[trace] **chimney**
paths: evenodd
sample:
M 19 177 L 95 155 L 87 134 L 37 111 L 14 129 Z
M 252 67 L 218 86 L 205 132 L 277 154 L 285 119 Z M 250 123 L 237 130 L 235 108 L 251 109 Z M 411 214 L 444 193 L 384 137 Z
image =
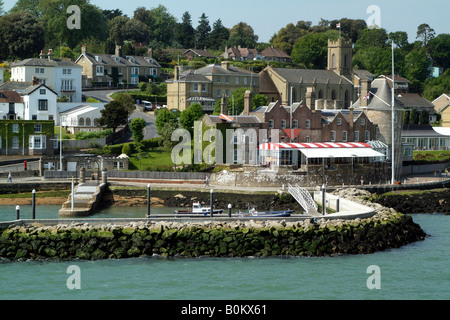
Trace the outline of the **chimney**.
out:
M 350 110 L 349 119 L 350 128 L 353 128 L 354 124 L 353 118 L 354 116 L 354 111 L 352 106 L 348 109 Z
M 221 114 L 227 115 L 228 113 L 228 99 L 226 95 L 224 94 L 222 95 L 221 104 Z
M 51 49 L 49 49 L 48 54 L 48 59 L 49 61 L 53 60 L 53 50 Z
M 315 88 L 313 87 L 307 87 L 306 89 L 305 98 L 306 106 L 311 110 L 315 110 Z
M 179 67 L 177 64 L 174 69 L 174 78 L 177 82 L 179 79 Z
M 229 61 L 223 61 L 222 60 L 221 65 L 225 70 L 229 70 Z
M 39 80 L 36 76 L 32 76 L 32 85 L 34 86 L 39 84 Z
M 87 54 L 87 48 L 86 44 L 83 44 L 81 48 L 81 53 L 85 55 Z
M 149 48 L 148 51 L 148 56 L 149 58 L 153 58 L 153 52 L 152 48 Z
M 370 97 L 365 98 L 369 92 L 371 87 L 370 82 L 371 81 L 367 79 L 363 79 L 362 81 L 361 79 L 361 87 L 360 102 L 360 106 L 363 107 L 367 107 L 368 105 L 369 99 Z
M 39 56 L 41 58 L 39 59 L 44 59 L 45 57 L 44 51 L 42 49 Z
M 251 94 L 250 90 L 246 90 L 244 96 L 244 111 L 243 109 L 242 115 L 249 115 L 251 110 Z
M 116 44 L 115 51 L 115 55 L 120 57 L 122 54 L 121 50 L 121 46 L 117 45 Z

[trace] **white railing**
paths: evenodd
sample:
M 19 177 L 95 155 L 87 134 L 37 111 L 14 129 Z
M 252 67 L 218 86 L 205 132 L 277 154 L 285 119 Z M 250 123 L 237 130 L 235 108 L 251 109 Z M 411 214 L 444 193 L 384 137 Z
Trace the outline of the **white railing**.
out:
M 288 190 L 290 193 L 297 201 L 300 204 L 307 214 L 314 216 L 315 216 L 319 215 L 318 211 L 318 207 L 311 195 L 306 189 L 301 187 L 297 184 L 294 186 L 288 184 Z

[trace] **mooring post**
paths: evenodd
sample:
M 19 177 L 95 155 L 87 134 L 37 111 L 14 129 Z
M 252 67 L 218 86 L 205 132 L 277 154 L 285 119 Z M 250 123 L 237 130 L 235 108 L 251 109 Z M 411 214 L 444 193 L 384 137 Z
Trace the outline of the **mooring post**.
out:
M 150 218 L 150 194 L 151 188 L 149 183 L 147 186 L 147 218 Z
M 73 212 L 74 208 L 74 178 L 72 175 L 71 190 L 71 209 Z
M 36 191 L 34 188 L 32 191 L 32 218 L 34 221 L 35 217 L 35 213 L 36 199 Z
M 326 187 L 324 183 L 322 186 L 322 215 L 325 215 L 326 213 Z
M 338 196 L 336 199 L 336 212 L 339 212 L 340 208 L 340 199 Z
M 19 220 L 20 218 L 20 207 L 18 204 L 16 207 L 16 220 Z
M 228 217 L 231 217 L 231 210 L 232 206 L 230 202 L 228 205 Z
M 213 215 L 213 189 L 210 189 L 210 216 L 212 219 Z

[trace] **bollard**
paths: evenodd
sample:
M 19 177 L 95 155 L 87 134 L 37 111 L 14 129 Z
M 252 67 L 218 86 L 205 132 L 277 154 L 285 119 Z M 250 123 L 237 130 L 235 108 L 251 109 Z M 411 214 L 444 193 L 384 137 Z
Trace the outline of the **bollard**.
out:
M 16 207 L 16 220 L 19 220 L 20 218 L 20 207 L 18 204 Z
M 228 205 L 228 217 L 231 217 L 231 210 L 232 206 L 230 202 Z
M 325 192 L 326 194 L 326 189 L 325 184 L 323 184 L 322 189 L 322 215 L 325 215 L 326 213 L 326 197 Z
M 213 215 L 213 189 L 210 189 L 210 216 L 212 219 Z
M 35 217 L 35 213 L 36 199 L 36 191 L 34 188 L 32 191 L 32 218 L 34 221 Z
M 147 186 L 147 218 L 150 218 L 150 194 L 151 188 L 149 183 Z
M 339 212 L 340 208 L 339 209 L 340 205 L 340 200 L 338 196 L 336 199 L 336 212 Z

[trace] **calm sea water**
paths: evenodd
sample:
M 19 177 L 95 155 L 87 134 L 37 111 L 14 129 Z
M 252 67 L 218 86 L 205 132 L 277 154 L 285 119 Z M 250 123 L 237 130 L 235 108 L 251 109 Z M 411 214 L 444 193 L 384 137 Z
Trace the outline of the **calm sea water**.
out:
M 360 300 L 399 299 L 406 300 L 427 299 L 450 300 L 450 255 L 448 247 L 450 243 L 450 216 L 437 214 L 429 215 L 413 215 L 413 219 L 430 235 L 425 240 L 402 247 L 372 254 L 314 258 L 306 257 L 238 258 L 176 258 L 166 259 L 158 257 L 137 258 L 117 260 L 59 262 L 50 261 L 0 262 L 0 299 L 5 300 L 25 299 L 64 300 L 94 299 L 207 300 L 270 300 L 337 299 L 341 300 L 354 299 Z M 104 217 L 142 217 L 146 212 L 146 207 L 136 208 L 111 208 L 96 215 Z M 56 218 L 59 206 L 40 206 L 36 218 Z M 369 289 L 367 285 L 368 278 L 373 276 L 373 271 L 368 271 L 369 266 L 379 266 L 378 281 L 380 289 Z M 78 268 L 80 289 L 68 289 L 67 280 L 74 274 L 71 269 L 74 265 Z M 0 210 L 0 220 L 15 220 L 15 207 L 2 206 Z M 31 217 L 31 210 L 24 207 L 20 211 L 24 218 Z

